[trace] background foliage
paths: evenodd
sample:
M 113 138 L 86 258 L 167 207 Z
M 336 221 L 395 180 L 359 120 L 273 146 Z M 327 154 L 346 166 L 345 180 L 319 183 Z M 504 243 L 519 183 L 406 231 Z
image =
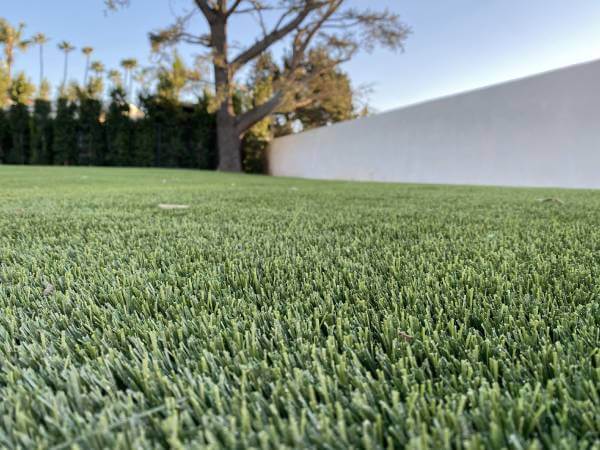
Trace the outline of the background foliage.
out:
M 212 96 L 206 91 L 194 103 L 181 101 L 179 90 L 166 75 L 160 79 L 156 93 L 142 92 L 138 101 L 142 114 L 131 115 L 132 105 L 124 88 L 120 85 L 110 91 L 108 101 L 104 102 L 98 94 L 73 85 L 53 102 L 46 96 L 33 96 L 34 88 L 21 73 L 12 85 L 10 106 L 0 111 L 0 163 L 19 164 L 87 165 L 177 167 L 207 169 L 216 169 L 215 116 L 211 108 Z M 243 165 L 246 172 L 261 173 L 266 169 L 265 150 L 274 134 L 281 135 L 293 132 L 293 123 L 301 129 L 325 125 L 354 117 L 351 100 L 352 95 L 349 90 L 343 106 L 331 99 L 331 104 L 265 119 L 245 134 L 243 142 Z M 237 108 L 242 109 L 263 101 L 271 92 L 269 76 L 244 89 L 240 89 L 236 95 Z M 348 86 L 348 81 L 344 78 L 344 86 Z
M 110 103 L 105 107 L 102 101 L 83 92 L 77 98 L 59 97 L 54 104 L 42 98 L 36 98 L 31 108 L 26 102 L 16 102 L 7 109 L 0 112 L 0 163 L 21 164 L 92 165 L 179 167 L 215 169 L 214 115 L 208 111 L 207 99 L 201 98 L 197 104 L 184 104 L 154 95 L 141 97 L 141 108 L 145 116 L 134 119 L 129 114 L 130 104 L 126 101 L 123 89 L 119 88 L 111 92 Z
M 25 24 L 14 26 L 0 17 L 0 45 L 3 55 L 0 59 L 0 163 L 17 164 L 91 165 L 215 169 L 218 163 L 215 108 L 217 101 L 214 87 L 207 78 L 201 60 L 189 68 L 176 50 L 157 53 L 154 65 L 142 68 L 134 57 L 121 60 L 121 71 L 116 69 L 106 70 L 101 61 L 92 60 L 94 49 L 88 46 L 81 49 L 85 56 L 85 74 L 82 83 L 68 78 L 69 55 L 78 48 L 66 41 L 58 42 L 58 48 L 64 55 L 64 79 L 53 99 L 50 86 L 44 77 L 43 48 L 50 40 L 41 32 L 28 39 Z M 261 173 L 266 170 L 265 151 L 272 137 L 355 118 L 353 93 L 349 77 L 332 63 L 324 47 L 310 52 L 305 70 L 315 78 L 294 99 L 297 105 L 310 98 L 303 106 L 277 112 L 261 121 L 244 133 L 241 159 L 246 172 Z M 281 69 L 267 51 L 250 67 L 245 81 L 236 86 L 235 97 L 236 113 L 241 114 L 265 102 L 272 96 L 274 85 L 279 82 L 282 75 Z M 13 74 L 15 57 L 37 45 L 40 51 L 40 77 L 36 87 L 24 72 Z

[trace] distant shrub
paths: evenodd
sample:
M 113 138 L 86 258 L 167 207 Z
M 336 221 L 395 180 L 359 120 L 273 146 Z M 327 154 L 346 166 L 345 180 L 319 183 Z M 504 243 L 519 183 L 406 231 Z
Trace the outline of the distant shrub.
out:
M 102 165 L 105 154 L 105 143 L 104 128 L 100 121 L 102 113 L 102 103 L 98 99 L 87 97 L 83 97 L 78 104 L 77 133 L 78 164 L 83 165 Z
M 19 164 L 24 164 L 29 162 L 30 150 L 30 138 L 29 113 L 27 105 L 20 103 L 12 104 L 8 113 L 9 125 L 8 129 L 10 133 L 10 144 L 6 158 L 6 163 Z
M 154 95 L 140 96 L 140 110 L 136 111 L 127 99 L 127 94 L 121 86 L 112 90 L 109 103 L 104 106 L 101 100 L 83 91 L 64 92 L 54 103 L 42 97 L 34 99 L 31 106 L 16 101 L 6 109 L 0 109 L 0 163 L 19 164 L 92 165 L 119 166 L 196 168 L 206 170 L 215 170 L 218 163 L 215 114 L 210 109 L 210 99 L 207 95 L 200 97 L 196 103 L 180 103 L 169 97 Z M 244 170 L 253 173 L 262 173 L 265 169 L 264 154 L 270 139 L 269 122 L 263 121 L 247 133 L 243 140 Z
M 33 113 L 31 119 L 31 157 L 30 162 L 33 164 L 53 164 L 53 130 L 52 109 L 52 105 L 49 100 L 37 98 L 34 103 Z
M 244 136 L 242 148 L 242 164 L 244 172 L 248 173 L 263 174 L 267 172 L 267 161 L 266 154 L 270 141 L 270 140 L 251 131 Z
M 79 160 L 77 144 L 77 135 L 76 106 L 72 101 L 62 95 L 57 101 L 54 123 L 54 137 L 52 153 L 54 154 L 53 160 L 54 164 L 65 165 L 77 164 Z

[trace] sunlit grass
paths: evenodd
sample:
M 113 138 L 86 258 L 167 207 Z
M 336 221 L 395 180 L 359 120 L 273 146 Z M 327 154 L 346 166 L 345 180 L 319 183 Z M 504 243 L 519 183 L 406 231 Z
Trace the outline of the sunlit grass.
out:
M 600 328 L 600 192 L 317 182 L 170 170 L 4 167 L 0 172 L 0 447 L 15 448 L 286 448 L 588 448 L 599 444 Z M 158 205 L 184 205 L 188 208 L 162 208 Z

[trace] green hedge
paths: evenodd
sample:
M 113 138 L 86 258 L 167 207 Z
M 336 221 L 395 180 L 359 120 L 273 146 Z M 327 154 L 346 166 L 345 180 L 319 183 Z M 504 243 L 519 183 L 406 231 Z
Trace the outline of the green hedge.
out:
M 112 92 L 109 104 L 104 106 L 98 99 L 84 96 L 76 100 L 61 97 L 53 103 L 38 98 L 32 106 L 16 103 L 8 109 L 0 111 L 0 163 L 13 164 L 93 165 L 124 166 L 184 167 L 212 170 L 217 167 L 216 134 L 215 115 L 208 110 L 208 100 L 200 99 L 196 104 L 183 104 L 170 102 L 157 96 L 140 97 L 141 110 L 145 113 L 143 118 L 132 118 L 124 90 L 117 89 Z

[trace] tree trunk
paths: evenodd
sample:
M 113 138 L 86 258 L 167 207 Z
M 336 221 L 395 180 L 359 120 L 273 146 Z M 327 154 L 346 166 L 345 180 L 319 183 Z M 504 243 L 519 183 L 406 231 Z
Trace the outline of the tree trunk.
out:
M 6 55 L 7 75 L 7 77 L 9 81 L 9 83 L 12 83 L 12 76 L 13 56 L 13 51 L 11 47 L 7 52 L 5 49 Z
M 63 71 L 63 77 L 62 88 L 64 89 L 66 86 L 68 71 L 68 56 L 66 52 L 65 54 L 64 64 Z M 62 95 L 66 94 L 63 91 Z
M 217 95 L 223 96 L 216 114 L 218 156 L 219 156 L 218 170 L 230 172 L 242 172 L 241 155 L 241 139 L 236 123 L 236 119 L 232 99 L 231 76 L 228 59 L 227 17 L 221 16 L 211 23 L 211 33 L 214 44 L 215 55 L 214 60 L 214 72 Z
M 41 43 L 39 48 L 40 52 L 40 78 L 39 85 L 41 88 L 42 81 L 43 83 L 44 73 L 44 61 L 43 50 L 43 46 Z
M 217 113 L 217 139 L 219 162 L 217 170 L 231 172 L 241 172 L 242 168 L 241 163 L 241 139 L 237 131 L 235 124 L 235 118 L 226 111 L 221 109 Z
M 84 76 L 84 89 L 87 85 L 87 82 L 89 74 L 89 70 L 90 58 L 89 56 L 86 56 L 86 62 Z

